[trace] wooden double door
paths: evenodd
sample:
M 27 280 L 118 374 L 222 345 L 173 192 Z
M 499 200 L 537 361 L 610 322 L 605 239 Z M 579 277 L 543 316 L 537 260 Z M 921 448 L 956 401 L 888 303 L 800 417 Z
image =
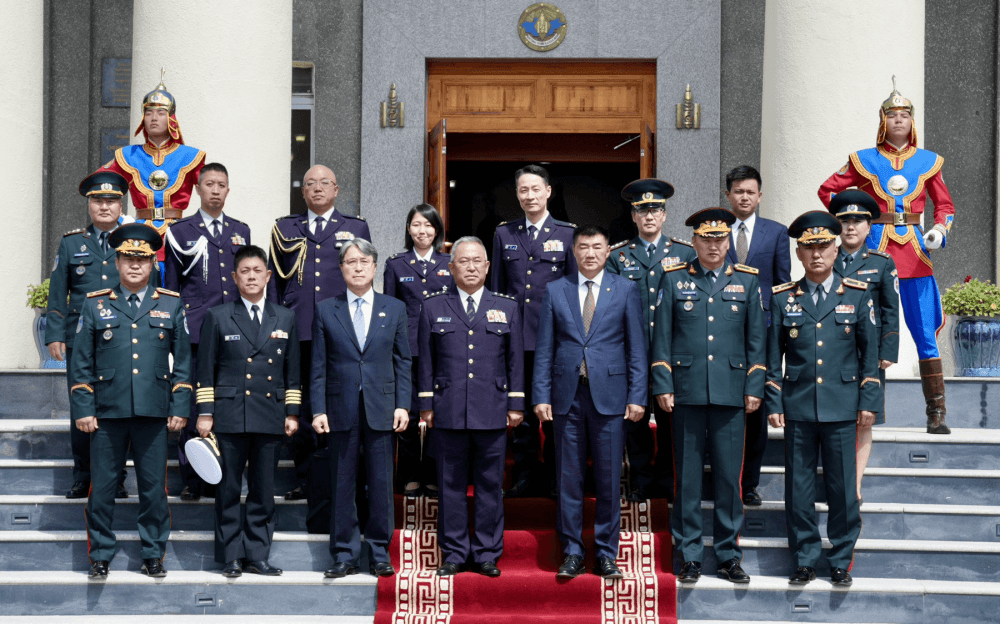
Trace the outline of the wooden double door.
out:
M 429 61 L 426 125 L 425 201 L 439 209 L 448 231 L 450 222 L 448 162 L 635 163 L 635 177 L 655 177 L 656 85 L 656 61 L 526 61 L 482 60 L 478 61 Z

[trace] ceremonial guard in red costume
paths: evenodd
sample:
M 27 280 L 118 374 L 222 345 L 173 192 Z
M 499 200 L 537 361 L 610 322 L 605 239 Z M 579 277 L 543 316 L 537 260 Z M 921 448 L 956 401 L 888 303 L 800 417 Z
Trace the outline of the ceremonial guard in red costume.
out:
M 875 147 L 851 153 L 847 164 L 823 183 L 819 190 L 820 199 L 828 208 L 835 194 L 854 186 L 872 196 L 878 203 L 883 215 L 873 221 L 867 243 L 868 249 L 889 252 L 898 270 L 900 299 L 906 323 L 917 346 L 922 387 L 926 402 L 927 433 L 949 434 L 950 430 L 946 424 L 945 395 L 942 366 L 935 337 L 944 324 L 940 294 L 934 278 L 930 252 L 944 247 L 954 218 L 954 205 L 941 173 L 943 158 L 935 153 L 917 148 L 917 134 L 913 122 L 913 103 L 896 91 L 894 83 L 894 90 L 880 108 L 880 125 Z M 933 226 L 925 232 L 921 224 L 921 218 L 928 194 L 934 205 Z
M 161 80 L 157 87 L 145 96 L 142 103 L 143 119 L 134 134 L 144 133 L 145 141 L 142 145 L 129 145 L 116 150 L 114 159 L 105 165 L 104 169 L 117 172 L 129 181 L 130 194 L 138 222 L 152 225 L 163 237 L 168 226 L 175 220 L 181 218 L 188 205 L 206 156 L 204 152 L 185 144 L 176 116 L 176 101 L 164 86 L 161 72 Z M 162 248 L 158 253 L 161 272 L 163 268 L 164 252 Z

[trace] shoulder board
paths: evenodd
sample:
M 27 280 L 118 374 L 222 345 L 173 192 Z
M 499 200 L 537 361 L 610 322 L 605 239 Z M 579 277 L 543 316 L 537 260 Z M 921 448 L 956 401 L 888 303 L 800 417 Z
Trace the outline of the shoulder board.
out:
M 79 228 L 81 229 L 72 230 L 68 232 L 67 232 L 62 236 L 66 237 L 71 235 L 78 234 L 85 232 L 87 230 L 84 228 Z
M 307 216 L 304 214 L 294 214 L 292 215 L 287 215 L 280 217 L 276 219 L 276 223 L 284 220 L 291 219 L 299 219 Z
M 425 297 L 427 298 L 431 298 L 440 295 L 446 294 L 447 290 L 440 290 L 442 291 L 438 291 L 430 293 Z
M 94 297 L 107 295 L 112 292 L 112 288 L 108 288 L 95 291 L 87 293 L 87 298 L 92 298 Z
M 667 273 L 687 268 L 689 265 L 685 262 L 682 263 L 674 264 L 667 267 L 663 269 L 663 273 Z
M 671 241 L 691 247 L 693 247 L 693 245 L 691 242 L 673 237 L 671 237 Z
M 868 286 L 867 282 L 862 282 L 849 278 L 842 278 L 842 283 L 846 286 L 861 290 L 866 290 Z
M 177 292 L 157 287 L 155 292 L 162 294 L 180 298 L 180 294 Z
M 246 223 L 240 220 L 231 217 L 227 214 L 225 217 L 225 220 L 228 221 L 243 225 L 247 225 Z M 199 215 L 192 215 L 192 217 L 195 216 L 201 216 Z
M 628 240 L 624 240 L 620 242 L 615 244 L 610 247 L 610 250 L 615 250 L 628 244 L 629 242 Z
M 516 298 L 512 296 L 504 294 L 494 292 L 493 294 L 499 297 L 507 299 L 514 301 L 516 301 Z
M 351 215 L 340 213 L 345 217 L 364 221 L 367 219 L 361 215 Z
M 578 226 L 574 223 L 564 222 L 553 218 L 552 223 L 559 226 L 568 227 L 574 229 Z
M 402 251 L 404 252 L 399 252 L 389 257 L 388 260 L 392 260 L 402 256 L 406 254 L 408 252 Z
M 887 253 L 883 251 L 869 249 L 868 252 L 871 255 L 875 255 L 880 256 L 884 258 L 890 258 L 890 254 Z
M 798 283 L 793 281 L 778 285 L 772 286 L 772 294 L 775 294 L 789 290 L 795 287 Z
M 496 226 L 499 227 L 505 226 L 511 223 L 513 221 L 503 221 Z
M 736 270 L 741 272 L 753 274 L 758 274 L 759 270 L 755 268 L 746 265 L 740 264 L 733 265 Z

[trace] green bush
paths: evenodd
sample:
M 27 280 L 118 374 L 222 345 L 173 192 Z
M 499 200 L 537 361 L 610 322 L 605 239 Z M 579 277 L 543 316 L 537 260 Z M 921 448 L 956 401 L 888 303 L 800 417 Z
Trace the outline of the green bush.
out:
M 969 276 L 963 283 L 956 284 L 947 289 L 942 299 L 944 313 L 949 315 L 966 316 L 995 317 L 1000 313 L 1000 288 L 988 281 L 982 282 Z
M 48 301 L 50 280 L 46 279 L 40 285 L 29 285 L 27 294 L 28 296 L 26 307 L 45 310 L 48 306 Z

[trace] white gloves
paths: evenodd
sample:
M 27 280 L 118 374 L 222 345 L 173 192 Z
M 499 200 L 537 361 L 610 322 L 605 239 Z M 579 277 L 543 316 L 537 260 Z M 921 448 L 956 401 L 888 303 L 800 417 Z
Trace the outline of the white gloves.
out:
M 924 234 L 924 241 L 925 245 L 928 250 L 937 250 L 944 244 L 945 236 L 944 227 L 937 223 L 931 230 Z

